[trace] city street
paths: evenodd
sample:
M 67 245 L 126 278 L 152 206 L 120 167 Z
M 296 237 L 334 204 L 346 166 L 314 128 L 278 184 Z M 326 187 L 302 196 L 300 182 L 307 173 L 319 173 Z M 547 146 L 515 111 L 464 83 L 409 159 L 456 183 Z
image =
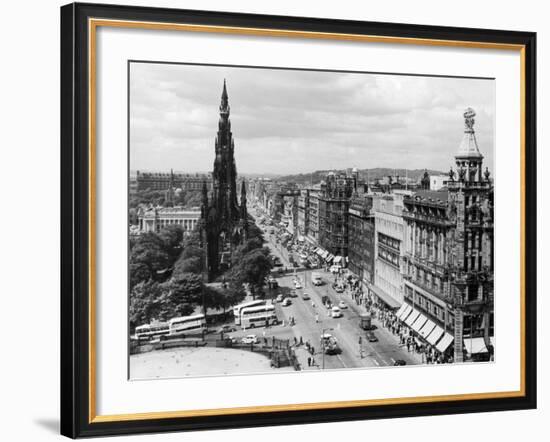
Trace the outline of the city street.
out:
M 306 341 L 314 348 L 315 369 L 331 369 L 388 366 L 393 366 L 396 360 L 404 360 L 408 365 L 422 363 L 420 355 L 407 351 L 406 347 L 399 344 L 399 339 L 373 318 L 371 323 L 376 327 L 373 331 L 379 341 L 370 343 L 366 338 L 365 331 L 360 328 L 360 315 L 367 312 L 352 299 L 348 291 L 339 294 L 331 287 L 335 277 L 330 273 L 320 270 L 303 270 L 293 273 L 281 275 L 276 278 L 279 286 L 277 289 L 267 290 L 266 299 L 275 305 L 277 314 L 281 324 L 267 329 L 246 330 L 233 333 L 234 337 L 239 338 L 247 334 L 255 334 L 260 338 L 273 336 L 299 343 L 301 338 L 304 345 L 295 347 L 303 369 L 308 369 L 307 358 L 310 354 L 305 348 Z M 273 255 L 279 257 L 284 267 L 291 267 L 287 258 L 288 254 L 285 248 L 275 242 L 275 236 L 266 232 L 267 247 L 269 247 Z M 323 355 L 320 338 L 323 333 L 328 333 L 335 337 L 341 350 L 340 354 Z M 342 310 L 343 316 L 339 318 L 332 318 L 329 311 L 322 302 L 322 296 L 328 296 L 335 307 L 342 301 L 348 306 Z M 287 307 L 275 301 L 278 294 L 289 297 L 294 288 L 294 279 L 300 280 L 302 288 L 295 290 L 295 297 L 291 298 L 292 304 Z M 311 282 L 312 271 L 322 274 L 323 284 L 315 287 Z M 311 299 L 303 300 L 304 292 Z M 294 325 L 290 325 L 290 318 L 294 318 Z

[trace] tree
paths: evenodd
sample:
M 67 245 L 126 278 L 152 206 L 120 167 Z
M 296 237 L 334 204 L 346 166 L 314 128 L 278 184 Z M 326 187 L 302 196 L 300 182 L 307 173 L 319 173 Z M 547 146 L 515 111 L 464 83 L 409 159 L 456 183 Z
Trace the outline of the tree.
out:
M 183 235 L 183 230 L 181 226 L 176 224 L 172 224 L 167 226 L 160 231 L 158 235 L 163 244 L 164 249 L 169 256 L 171 261 L 170 266 L 174 263 L 182 251 Z
M 192 273 L 184 273 L 174 276 L 168 281 L 167 286 L 169 294 L 168 297 L 168 302 L 181 313 L 181 309 L 186 310 L 186 305 L 198 305 L 202 304 L 202 280 L 201 275 Z
M 165 249 L 165 245 L 158 235 L 152 232 L 148 232 L 140 235 L 133 246 L 130 251 L 130 265 L 134 264 L 135 269 L 143 269 L 143 265 L 147 267 L 150 273 L 150 277 L 156 280 L 164 280 L 166 275 L 161 272 L 167 269 L 171 263 L 170 257 Z M 131 279 L 137 282 L 136 275 L 131 275 Z M 143 276 L 146 273 L 141 270 Z M 139 264 L 142 266 L 137 266 Z
M 155 319 L 161 320 L 166 319 L 162 317 L 164 288 L 156 281 L 149 280 L 138 283 L 130 292 L 130 299 L 129 312 L 130 326 L 133 330 L 136 326 L 149 323 Z
M 129 266 L 130 282 L 130 290 L 134 288 L 137 284 L 141 282 L 150 280 L 152 277 L 152 275 L 149 267 L 143 263 L 139 262 L 135 263 L 130 262 Z
M 264 248 L 260 249 L 255 249 L 245 254 L 239 262 L 233 266 L 231 270 L 232 276 L 242 284 L 247 283 L 254 298 L 263 294 L 263 287 L 266 277 L 270 274 L 273 264 Z

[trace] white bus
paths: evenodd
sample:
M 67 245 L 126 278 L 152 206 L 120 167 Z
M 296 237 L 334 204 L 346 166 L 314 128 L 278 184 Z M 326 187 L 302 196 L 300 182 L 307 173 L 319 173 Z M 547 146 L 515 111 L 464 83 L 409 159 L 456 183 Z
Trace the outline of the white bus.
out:
M 194 332 L 200 332 L 204 330 L 206 326 L 206 322 L 204 314 L 200 314 L 189 316 L 172 318 L 169 323 L 170 334 L 174 334 L 193 331 Z
M 245 308 L 241 310 L 240 326 L 244 329 L 259 327 L 263 327 L 267 325 L 276 325 L 278 321 L 275 311 L 274 305 L 264 305 L 258 306 Z
M 240 321 L 241 313 L 242 309 L 250 307 L 265 305 L 265 301 L 261 300 L 254 300 L 256 301 L 251 301 L 240 304 L 233 307 L 233 311 L 235 323 L 236 325 L 240 325 Z
M 135 328 L 135 339 L 142 339 L 147 338 L 149 339 L 161 336 L 162 335 L 166 335 L 170 332 L 169 323 L 158 322 L 156 323 L 140 325 Z

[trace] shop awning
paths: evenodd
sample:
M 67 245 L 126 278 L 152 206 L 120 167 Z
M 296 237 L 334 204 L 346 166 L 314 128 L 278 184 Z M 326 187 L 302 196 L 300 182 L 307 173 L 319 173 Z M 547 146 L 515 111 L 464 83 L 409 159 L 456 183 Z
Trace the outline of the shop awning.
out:
M 400 308 L 401 304 L 400 302 L 396 300 L 384 291 L 378 287 L 374 285 L 370 285 L 369 287 L 375 294 L 379 298 L 391 308 L 395 309 Z
M 315 251 L 316 254 L 322 257 L 324 253 L 324 250 L 320 249 L 322 248 L 317 248 Z
M 477 338 L 464 338 L 464 347 L 470 355 L 482 353 L 487 353 L 488 350 L 485 344 L 484 338 L 479 337 Z
M 423 314 L 420 314 L 417 319 L 413 322 L 411 326 L 414 331 L 419 332 L 419 331 L 424 324 L 426 323 L 427 319 Z
M 400 307 L 396 313 L 396 317 L 400 319 L 401 314 L 403 313 L 407 306 L 406 302 L 405 304 L 404 302 Z
M 398 318 L 403 321 L 405 320 L 408 315 L 412 312 L 412 308 L 411 306 L 407 304 L 403 304 L 405 307 L 403 311 L 402 310 L 401 315 L 398 315 Z
M 334 264 L 337 264 L 341 262 L 342 261 L 342 257 L 340 256 L 336 256 L 333 261 Z
M 411 327 L 413 323 L 418 317 L 420 314 L 420 312 L 416 310 L 413 310 L 409 316 L 405 319 L 405 324 Z
M 327 257 L 325 259 L 327 263 L 329 263 L 334 259 L 334 255 L 333 255 L 329 253 Z
M 445 334 L 441 339 L 436 345 L 437 350 L 441 352 L 441 353 L 445 352 L 454 340 L 454 337 L 448 333 L 445 333 Z
M 421 327 L 419 331 L 419 335 L 425 339 L 434 329 L 435 328 L 435 324 L 432 320 L 427 320 L 425 324 Z
M 435 345 L 436 343 L 444 333 L 443 329 L 436 325 L 433 330 L 430 334 L 426 336 L 426 340 L 432 345 Z

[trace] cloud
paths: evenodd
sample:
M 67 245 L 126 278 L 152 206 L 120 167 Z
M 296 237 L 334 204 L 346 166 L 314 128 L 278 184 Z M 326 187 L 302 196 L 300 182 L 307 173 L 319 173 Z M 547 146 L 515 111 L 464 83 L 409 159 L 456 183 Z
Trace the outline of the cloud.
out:
M 237 168 L 242 172 L 283 174 L 344 167 L 403 167 L 447 170 L 460 143 L 463 131 L 463 112 L 466 107 L 476 108 L 476 132 L 485 162 L 491 170 L 493 164 L 495 104 L 494 81 L 488 80 L 329 72 L 144 63 L 132 63 L 130 77 L 130 160 L 132 169 L 199 171 L 211 170 L 223 79 L 227 79 L 233 133 L 235 138 Z

